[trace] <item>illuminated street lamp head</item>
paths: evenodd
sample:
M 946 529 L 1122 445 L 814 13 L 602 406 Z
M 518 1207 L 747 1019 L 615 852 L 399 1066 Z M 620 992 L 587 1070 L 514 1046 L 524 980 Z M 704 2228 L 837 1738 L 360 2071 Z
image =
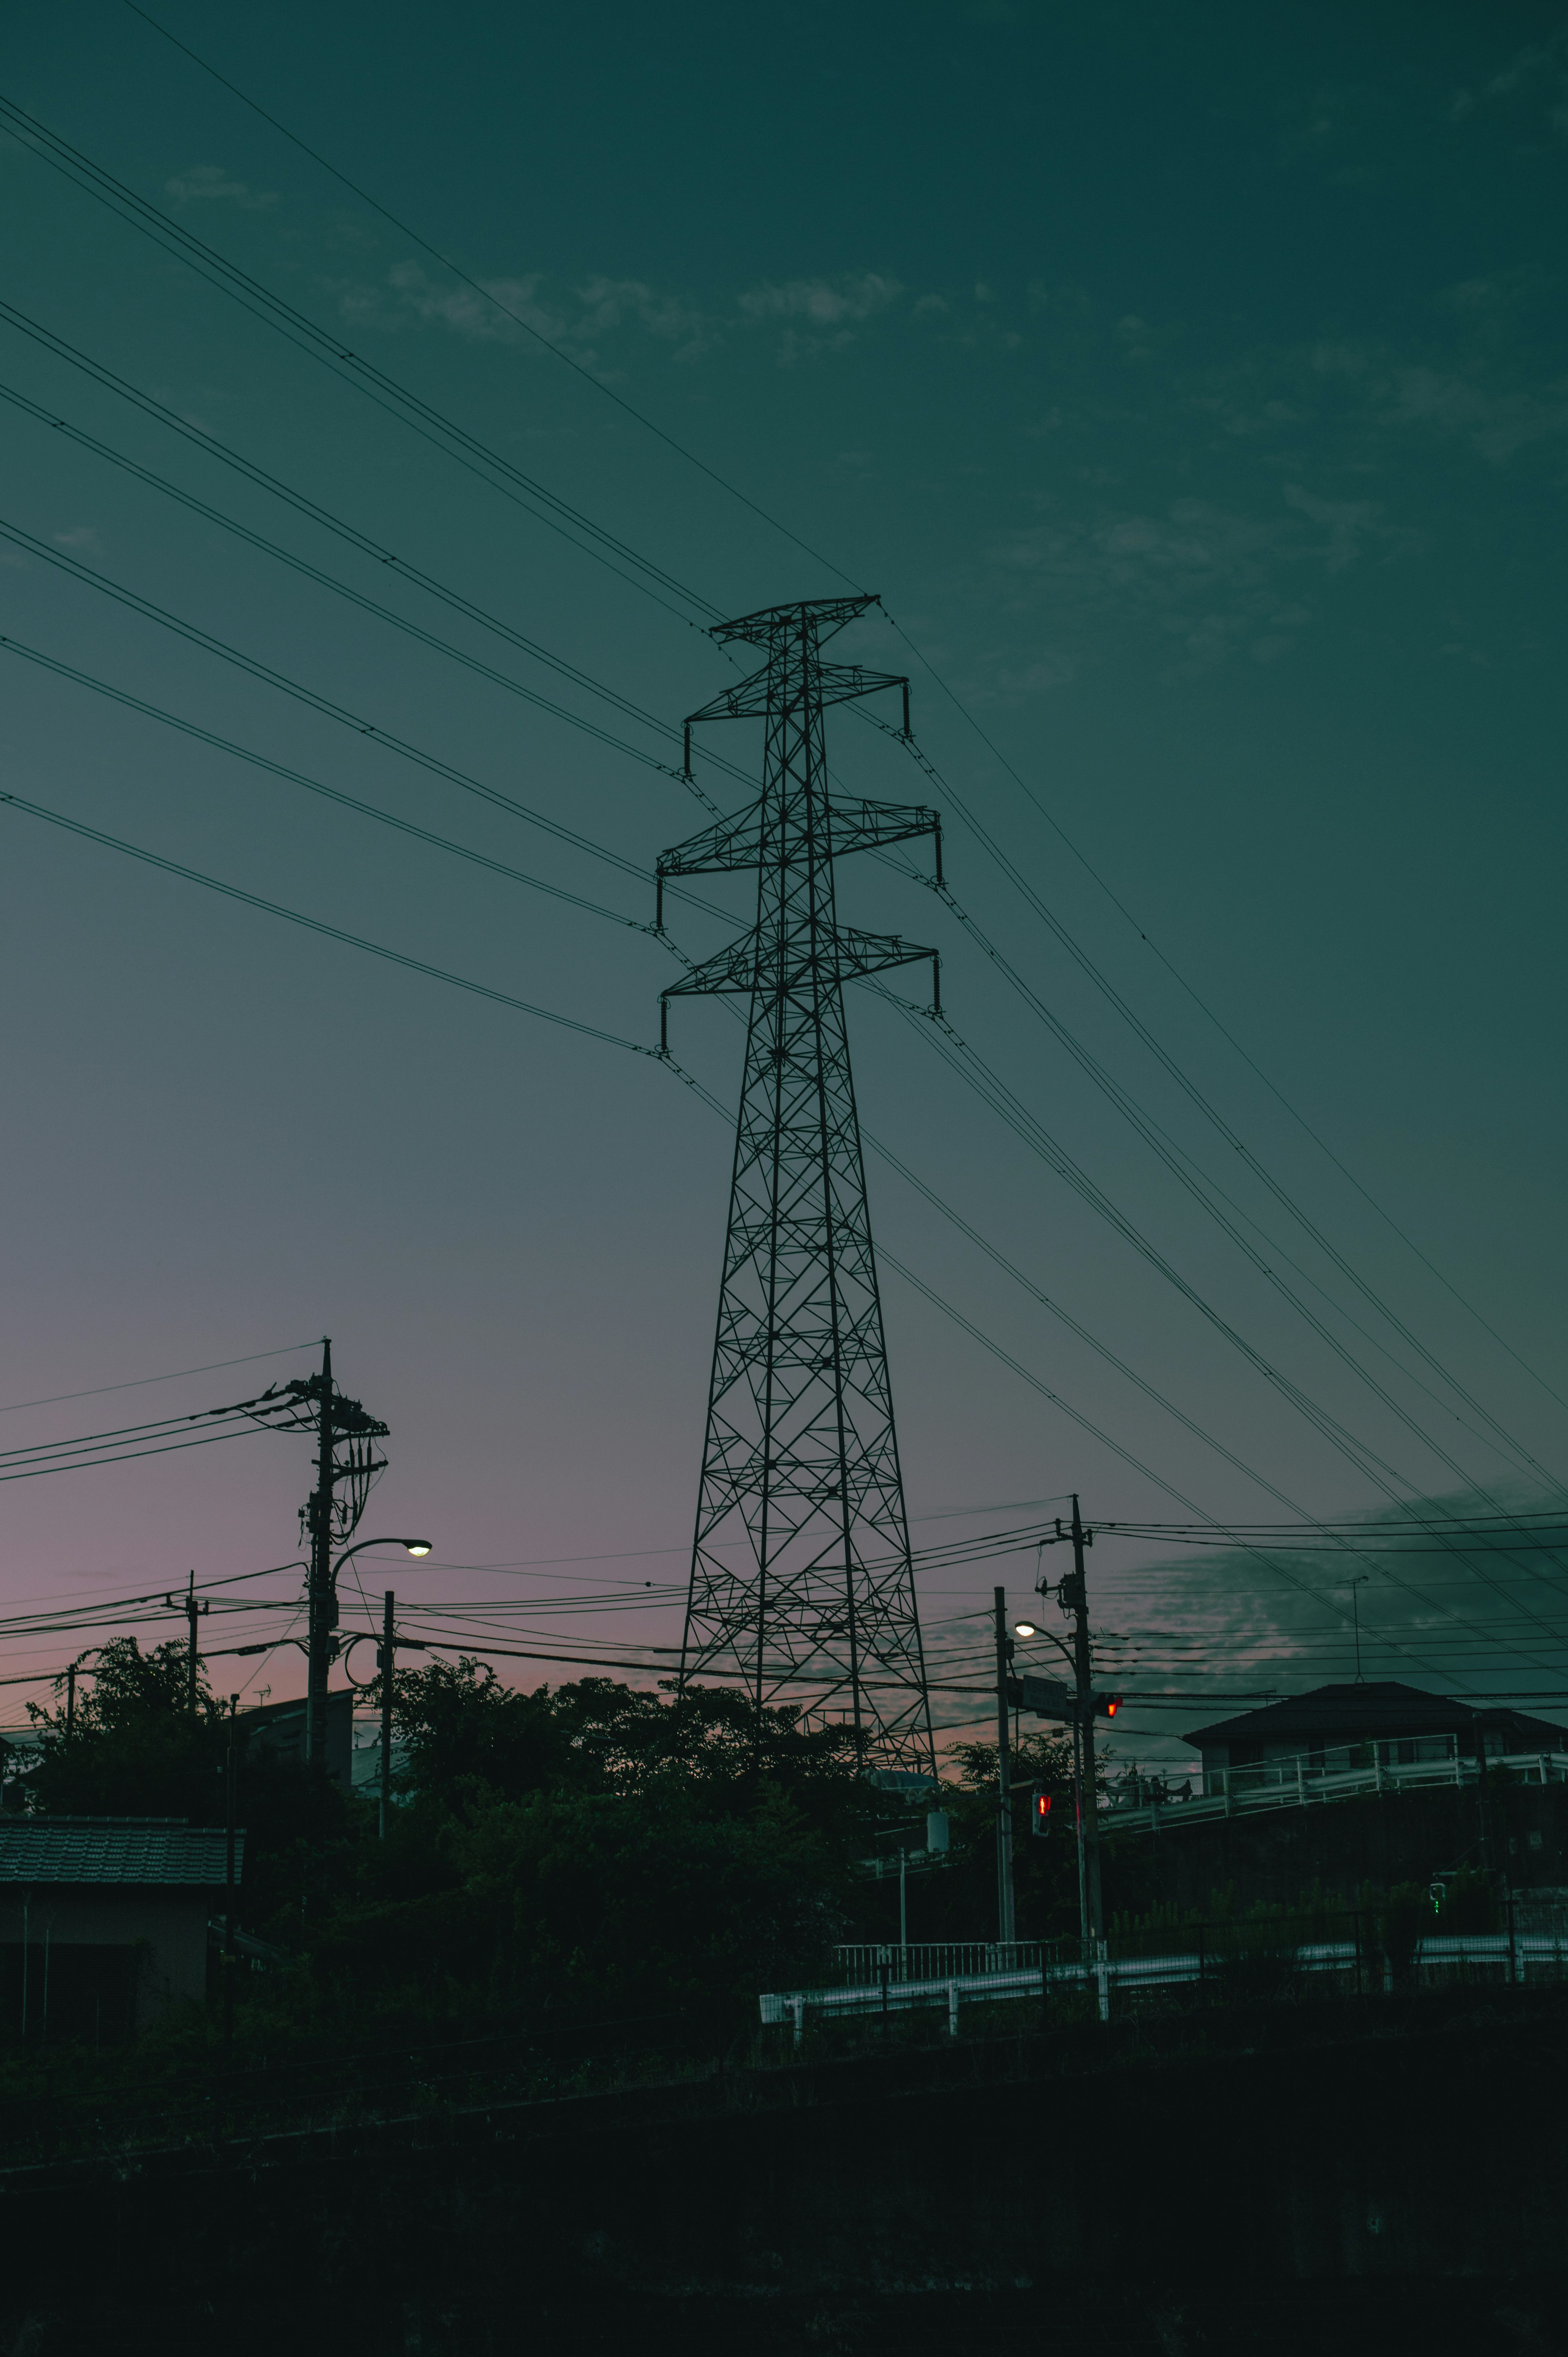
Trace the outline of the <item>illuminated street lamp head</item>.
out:
M 1014 1634 L 1021 1638 L 1031 1638 L 1037 1633 L 1036 1624 L 1025 1620 L 1021 1620 L 1014 1624 Z
M 432 1553 L 432 1544 L 428 1541 L 409 1539 L 402 1542 L 407 1553 L 413 1557 L 421 1558 L 427 1556 Z

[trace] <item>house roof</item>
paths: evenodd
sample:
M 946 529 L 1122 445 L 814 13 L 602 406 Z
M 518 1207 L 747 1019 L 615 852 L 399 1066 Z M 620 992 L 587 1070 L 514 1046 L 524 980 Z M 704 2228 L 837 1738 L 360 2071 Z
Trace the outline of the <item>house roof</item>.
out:
M 1391 1681 L 1328 1684 L 1188 1733 L 1181 1738 L 1198 1749 L 1233 1742 L 1296 1741 L 1305 1745 L 1314 1738 L 1340 1742 L 1361 1739 L 1405 1738 L 1472 1730 L 1478 1717 L 1487 1727 L 1502 1727 L 1520 1738 L 1520 1749 L 1562 1748 L 1565 1730 L 1559 1725 L 1495 1705 L 1477 1710 L 1474 1705 Z
M 224 1885 L 226 1878 L 226 1834 L 223 1828 L 191 1827 L 181 1821 L 114 1818 L 0 1818 L 0 1886 L 56 1885 L 178 1886 L 205 1889 Z M 235 1833 L 235 1871 L 237 1880 L 242 1869 L 243 1833 Z

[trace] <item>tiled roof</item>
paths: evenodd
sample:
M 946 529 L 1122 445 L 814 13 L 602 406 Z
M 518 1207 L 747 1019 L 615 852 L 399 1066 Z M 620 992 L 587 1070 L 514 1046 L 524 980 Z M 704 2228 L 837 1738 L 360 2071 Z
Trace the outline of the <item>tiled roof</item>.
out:
M 1487 1725 L 1520 1737 L 1518 1749 L 1557 1748 L 1564 1732 L 1561 1726 L 1491 1704 L 1477 1711 L 1474 1704 L 1425 1693 L 1398 1681 L 1329 1684 L 1187 1734 L 1181 1739 L 1198 1747 L 1240 1741 L 1304 1739 L 1314 1736 L 1339 1742 L 1414 1737 L 1471 1730 L 1477 1717 Z
M 0 1887 L 41 1884 L 213 1887 L 224 1885 L 226 1875 L 226 1835 L 222 1828 L 196 1828 L 173 1821 L 122 1819 L 0 1819 Z M 238 1880 L 242 1868 L 243 1834 L 235 1833 L 235 1873 Z

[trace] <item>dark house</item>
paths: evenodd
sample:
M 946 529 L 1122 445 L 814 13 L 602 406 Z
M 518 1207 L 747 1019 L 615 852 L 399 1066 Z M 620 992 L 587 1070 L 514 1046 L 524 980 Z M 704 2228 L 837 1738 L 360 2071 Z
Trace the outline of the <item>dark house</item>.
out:
M 267 1752 L 289 1765 L 305 1765 L 306 1706 L 304 1697 L 239 1712 L 235 1722 L 237 1737 L 254 1753 Z M 356 1696 L 351 1689 L 332 1690 L 327 1697 L 323 1766 L 328 1776 L 346 1790 L 352 1790 L 353 1714 Z
M 1308 1775 L 1373 1764 L 1394 1766 L 1476 1756 L 1480 1743 L 1487 1758 L 1568 1749 L 1568 1729 L 1551 1722 L 1503 1706 L 1480 1706 L 1427 1693 L 1398 1682 L 1359 1682 L 1321 1687 L 1188 1733 L 1182 1738 L 1201 1752 L 1206 1792 L 1221 1789 L 1220 1770 L 1269 1769 L 1300 1761 Z
M 224 1906 L 227 1836 L 223 1829 L 193 1828 L 179 1820 L 0 1817 L 0 2040 L 81 2038 L 95 2045 L 134 2035 L 173 2004 L 205 1995 L 209 1914 Z M 243 1835 L 235 1834 L 235 1881 L 242 1865 Z

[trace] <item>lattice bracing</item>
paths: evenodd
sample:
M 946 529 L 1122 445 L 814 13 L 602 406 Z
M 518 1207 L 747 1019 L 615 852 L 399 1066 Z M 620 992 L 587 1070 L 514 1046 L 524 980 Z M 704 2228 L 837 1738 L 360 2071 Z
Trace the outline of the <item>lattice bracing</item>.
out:
M 930 957 L 935 952 L 836 924 L 832 862 L 838 854 L 940 832 L 934 812 L 831 797 L 823 752 L 823 705 L 907 684 L 902 679 L 821 661 L 822 641 L 875 601 L 854 597 L 773 608 L 715 630 L 767 649 L 766 669 L 714 700 L 688 723 L 748 716 L 765 720 L 764 780 L 758 802 L 662 856 L 659 877 L 757 867 L 757 920 L 747 935 L 692 970 L 664 996 L 746 992 L 749 1021 L 682 1655 L 682 1680 L 714 1670 L 743 1674 L 757 1702 L 812 1699 L 854 1723 L 866 1767 L 932 1769 L 930 1721 L 843 1006 L 844 981 Z

